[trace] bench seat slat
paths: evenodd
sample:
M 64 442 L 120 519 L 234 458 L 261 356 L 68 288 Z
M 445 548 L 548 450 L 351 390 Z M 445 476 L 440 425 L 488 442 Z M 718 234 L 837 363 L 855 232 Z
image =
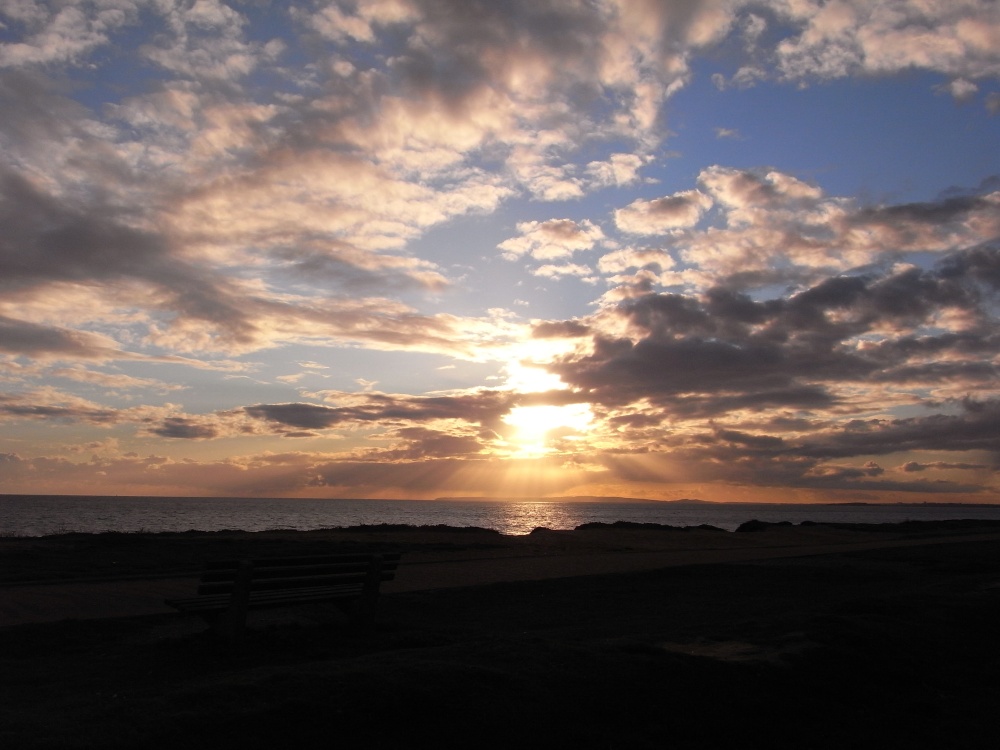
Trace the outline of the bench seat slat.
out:
M 371 554 L 346 554 L 340 555 L 297 556 L 282 558 L 252 558 L 248 560 L 257 568 L 280 568 L 300 566 L 331 565 L 356 565 L 367 566 L 371 560 Z M 237 559 L 208 561 L 204 567 L 205 571 L 236 570 L 243 560 Z M 383 565 L 395 567 L 401 558 L 401 553 L 381 553 Z
M 253 609 L 329 601 L 341 599 L 356 598 L 362 591 L 362 586 L 360 584 L 340 587 L 317 587 L 309 589 L 299 589 L 292 592 L 281 591 L 261 592 L 252 592 L 248 601 L 248 607 Z M 167 603 L 182 611 L 193 613 L 221 612 L 229 608 L 231 597 L 227 594 L 220 594 L 171 599 Z
M 207 562 L 195 596 L 167 599 L 167 604 L 181 611 L 204 616 L 218 625 L 218 616 L 230 612 L 240 630 L 245 615 L 234 614 L 248 610 L 377 597 L 379 583 L 393 580 L 401 557 L 400 553 L 366 554 L 352 553 L 344 555 L 322 555 L 259 559 L 248 561 L 231 560 Z M 238 586 L 244 591 L 245 601 L 237 605 L 232 594 Z
M 367 570 L 361 573 L 325 575 L 301 576 L 285 578 L 267 578 L 259 580 L 255 576 L 251 583 L 251 591 L 257 591 L 275 589 L 283 589 L 308 588 L 318 586 L 324 586 L 345 585 L 354 582 L 365 582 L 368 574 Z M 220 594 L 231 592 L 234 586 L 234 578 L 201 583 L 198 588 L 198 592 L 203 595 Z M 382 582 L 394 580 L 395 574 L 391 571 L 383 571 L 378 578 Z
M 273 568 L 254 566 L 254 578 L 278 578 L 293 577 L 305 575 L 356 575 L 368 570 L 368 565 L 336 566 L 304 566 Z M 202 579 L 207 581 L 232 579 L 237 573 L 237 568 L 206 572 Z

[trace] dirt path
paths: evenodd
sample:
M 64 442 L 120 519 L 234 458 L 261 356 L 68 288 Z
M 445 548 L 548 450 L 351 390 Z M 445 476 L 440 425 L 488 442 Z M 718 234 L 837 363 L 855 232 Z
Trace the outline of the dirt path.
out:
M 912 538 L 870 533 L 831 534 L 820 531 L 775 530 L 759 534 L 691 535 L 671 538 L 657 532 L 610 533 L 599 538 L 592 534 L 582 541 L 578 533 L 554 536 L 550 543 L 527 547 L 520 543 L 488 550 L 419 552 L 406 556 L 395 581 L 384 585 L 385 594 L 480 585 L 508 581 L 536 580 L 648 570 L 678 566 L 736 562 L 829 554 L 846 551 L 971 541 L 1000 541 L 1000 533 L 922 535 Z M 12 585 L 0 588 L 0 626 L 74 619 L 95 619 L 156 614 L 172 612 L 163 602 L 166 598 L 190 594 L 197 580 L 190 577 L 175 577 Z

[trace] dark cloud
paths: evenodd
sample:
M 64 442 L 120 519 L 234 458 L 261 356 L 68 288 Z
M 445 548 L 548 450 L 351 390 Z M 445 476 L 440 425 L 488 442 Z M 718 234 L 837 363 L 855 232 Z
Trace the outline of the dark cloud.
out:
M 788 438 L 732 428 L 718 427 L 710 431 L 684 435 L 682 439 L 665 440 L 658 450 L 645 451 L 645 460 L 635 463 L 625 451 L 602 459 L 614 472 L 634 481 L 662 480 L 681 470 L 690 481 L 720 481 L 736 485 L 786 487 L 829 490 L 964 493 L 982 493 L 989 490 L 981 486 L 945 481 L 901 481 L 892 477 L 879 463 L 870 459 L 873 443 L 853 445 L 849 436 L 836 448 L 814 450 L 798 438 Z M 846 429 L 816 430 L 832 443 L 841 438 Z M 891 440 L 886 443 L 886 453 L 895 452 L 896 448 L 889 448 Z M 904 473 L 917 470 L 911 467 L 901 469 Z M 927 430 L 932 431 L 934 426 L 928 423 Z M 963 450 L 963 446 L 956 446 L 955 451 Z M 853 458 L 860 463 L 848 463 Z M 908 445 L 918 445 L 911 440 Z
M 294 428 L 311 430 L 331 428 L 345 423 L 379 423 L 422 422 L 440 419 L 452 419 L 494 427 L 517 401 L 513 394 L 490 391 L 481 391 L 473 395 L 449 397 L 423 397 L 380 394 L 342 394 L 341 399 L 352 403 L 344 406 L 328 406 L 304 403 L 264 404 L 245 407 L 244 411 L 251 417 Z M 333 401 L 337 396 L 327 396 Z
M 118 355 L 118 351 L 108 346 L 106 341 L 95 335 L 76 330 L 41 325 L 0 315 L 0 351 L 16 354 L 23 354 L 33 357 L 56 356 L 97 359 Z
M 6 229 L 0 238 L 0 282 L 8 291 L 45 281 L 95 281 L 148 276 L 151 264 L 154 268 L 168 251 L 164 243 L 154 235 L 118 223 L 113 215 L 114 209 L 97 205 L 75 207 L 38 189 L 22 176 L 0 166 L 0 221 Z
M 984 464 L 966 463 L 955 463 L 938 461 L 922 463 L 914 461 L 910 461 L 905 463 L 898 468 L 904 472 L 910 473 L 917 472 L 922 472 L 928 470 L 978 470 L 989 469 L 992 468 Z
M 328 293 L 332 287 L 355 295 L 361 292 L 384 294 L 389 291 L 400 292 L 414 289 L 436 292 L 443 290 L 447 285 L 446 279 L 431 269 L 430 264 L 416 265 L 411 269 L 389 267 L 384 261 L 380 264 L 369 254 L 343 243 L 324 239 L 315 241 L 321 248 L 309 248 L 307 240 L 303 238 L 302 242 L 294 248 L 277 249 L 273 254 L 287 263 L 280 273 L 295 283 L 306 284 L 310 287 L 322 286 Z M 372 260 L 370 267 L 365 267 L 361 261 L 366 258 Z
M 994 320 L 991 297 L 977 282 L 1000 256 L 996 248 L 979 248 L 949 257 L 936 269 L 911 268 L 892 273 L 832 277 L 792 296 L 761 300 L 726 286 L 710 289 L 700 298 L 675 294 L 647 294 L 626 300 L 604 314 L 624 324 L 634 334 L 627 339 L 595 334 L 592 353 L 562 357 L 552 368 L 566 382 L 601 403 L 621 405 L 647 398 L 663 406 L 668 414 L 708 416 L 742 408 L 818 408 L 838 402 L 837 391 L 846 384 L 873 381 L 935 384 L 943 380 L 983 384 L 997 375 L 989 360 L 998 342 L 990 322 Z M 931 334 L 936 316 L 948 311 L 961 312 L 975 327 L 965 332 Z M 912 329 L 929 325 L 927 335 L 913 336 Z M 600 329 L 600 316 L 590 326 Z M 872 341 L 857 345 L 867 335 Z
M 219 433 L 215 426 L 184 417 L 165 418 L 159 426 L 148 428 L 150 433 L 164 438 L 187 439 L 209 439 L 217 437 Z
M 861 209 L 852 218 L 851 222 L 860 225 L 885 225 L 907 230 L 924 225 L 931 225 L 936 228 L 964 220 L 972 213 L 978 211 L 996 211 L 996 204 L 978 196 L 959 196 L 946 198 L 937 201 L 892 205 Z
M 380 460 L 413 461 L 431 458 L 444 458 L 475 455 L 481 452 L 486 445 L 474 435 L 453 434 L 449 432 L 418 427 L 409 427 L 394 431 L 388 437 L 404 441 L 405 447 L 392 449 L 387 451 L 379 451 L 377 455 Z
M 797 449 L 801 455 L 828 458 L 864 455 L 881 455 L 909 451 L 986 451 L 1000 458 L 1000 432 L 996 429 L 1000 421 L 1000 401 L 991 400 L 982 402 L 967 400 L 960 404 L 962 411 L 958 414 L 935 414 L 925 417 L 888 420 L 880 419 L 851 421 L 840 430 L 810 437 Z
M 946 200 L 954 198 L 982 195 L 994 192 L 1000 192 L 1000 175 L 995 174 L 986 177 L 982 179 L 978 186 L 971 188 L 963 186 L 952 186 L 940 192 L 937 197 L 938 200 Z
M 955 253 L 944 260 L 941 267 L 942 277 L 949 279 L 954 278 L 958 279 L 965 278 L 982 283 L 995 290 L 1000 290 L 1000 240 L 959 253 Z
M 310 430 L 315 429 L 326 429 L 351 419 L 350 415 L 345 415 L 342 410 L 317 405 L 302 403 L 258 405 L 245 407 L 244 411 L 252 417 L 291 427 Z
M 685 340 L 671 341 L 645 339 L 634 344 L 623 340 L 597 340 L 593 355 L 569 364 L 557 365 L 554 370 L 567 382 L 603 403 L 621 404 L 648 398 L 661 404 L 673 399 L 691 394 L 712 393 L 721 396 L 737 391 L 757 395 L 790 390 L 796 377 L 816 368 L 816 363 L 807 360 L 797 361 L 779 346 L 762 342 L 747 342 L 740 344 L 704 339 L 690 338 Z
M 85 406 L 69 406 L 40 403 L 32 403 L 30 396 L 13 396 L 0 394 L 0 417 L 63 422 L 68 423 L 86 423 L 96 425 L 112 425 L 121 421 L 120 413 L 116 410 Z
M 533 338 L 577 338 L 586 336 L 591 333 L 590 328 L 584 324 L 576 321 L 559 321 L 555 322 L 545 322 L 535 325 L 532 331 Z
M 89 114 L 85 107 L 65 96 L 61 86 L 52 79 L 36 71 L 0 69 L 0 132 L 5 135 L 9 144 L 36 157 L 45 155 L 46 150 L 51 151 L 52 145 L 78 139 L 90 140 L 81 124 L 87 121 Z
M 24 177 L 0 165 L 0 223 L 5 229 L 0 235 L 0 288 L 8 292 L 37 292 L 56 282 L 68 282 L 103 286 L 132 281 L 150 284 L 157 292 L 146 297 L 144 304 L 166 308 L 179 316 L 211 322 L 236 341 L 252 341 L 255 326 L 250 319 L 245 298 L 240 298 L 225 280 L 203 267 L 196 267 L 181 259 L 161 236 L 129 225 L 131 217 L 120 209 L 100 200 L 84 200 L 81 204 L 43 192 Z
M 410 38 L 406 51 L 394 61 L 394 66 L 415 93 L 436 95 L 454 107 L 482 84 L 501 85 L 505 77 L 503 67 L 519 60 L 548 61 L 544 69 L 554 68 L 553 61 L 560 60 L 559 68 L 569 80 L 565 85 L 577 85 L 594 78 L 600 55 L 592 41 L 601 34 L 601 19 L 582 6 L 546 1 L 513 0 L 500 4 L 482 0 L 418 0 L 423 21 L 418 28 L 419 33 Z

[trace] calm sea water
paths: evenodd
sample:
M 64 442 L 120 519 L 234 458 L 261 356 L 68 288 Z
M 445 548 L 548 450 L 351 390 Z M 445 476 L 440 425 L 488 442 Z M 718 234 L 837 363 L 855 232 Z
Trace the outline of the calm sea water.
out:
M 707 524 L 732 531 L 747 520 L 879 523 L 913 520 L 978 519 L 1000 520 L 1000 506 L 964 505 L 789 505 L 746 503 L 691 504 L 644 502 L 627 503 L 617 502 L 430 501 L 127 497 L 0 496 L 0 534 L 11 536 L 39 536 L 69 532 L 99 533 L 104 531 L 137 532 L 215 531 L 229 529 L 256 531 L 276 529 L 306 530 L 386 523 L 390 524 L 472 526 L 494 529 L 505 534 L 527 534 L 534 528 L 571 529 L 588 522 L 634 521 L 684 526 Z

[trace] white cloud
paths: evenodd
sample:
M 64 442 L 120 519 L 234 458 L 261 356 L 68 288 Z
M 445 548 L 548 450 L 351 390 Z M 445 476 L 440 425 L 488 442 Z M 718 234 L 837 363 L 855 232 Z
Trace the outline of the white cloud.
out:
M 588 220 L 578 222 L 568 219 L 554 219 L 544 222 L 532 221 L 518 224 L 519 237 L 508 239 L 498 246 L 509 261 L 527 255 L 539 260 L 551 260 L 570 257 L 577 252 L 588 250 L 603 239 L 604 235 L 600 227 Z
M 953 76 L 973 78 L 996 75 L 1000 70 L 1000 6 L 990 0 L 898 0 L 873 4 L 864 0 L 836 0 L 822 4 L 815 0 L 777 4 L 778 11 L 801 25 L 801 33 L 780 42 L 776 49 L 779 70 L 784 77 L 794 79 L 841 77 L 860 72 L 892 73 L 912 68 L 922 68 Z
M 597 280 L 592 269 L 587 266 L 579 264 L 547 264 L 537 268 L 532 271 L 533 274 L 540 277 L 556 279 L 567 277 L 574 277 L 578 278 L 589 283 L 596 283 Z
M 646 160 L 637 154 L 616 153 L 611 155 L 609 159 L 604 161 L 591 161 L 586 168 L 595 183 L 601 186 L 622 186 L 631 184 L 638 180 L 639 172 Z
M 720 127 L 716 127 L 715 130 L 716 137 L 720 139 L 730 139 L 741 140 L 743 136 L 738 129 Z
M 633 234 L 643 234 L 647 235 L 665 233 L 674 230 L 694 226 L 712 205 L 712 198 L 698 190 L 689 190 L 652 200 L 638 200 L 626 207 L 615 212 L 615 223 L 621 231 Z
M 137 18 L 137 8 L 135 3 L 124 1 L 119 3 L 89 6 L 81 4 L 8 3 L 0 11 L 0 16 L 6 16 L 19 24 L 24 24 L 28 31 L 21 41 L 0 44 L 0 67 L 15 67 L 76 62 L 95 49 L 108 43 L 111 34 Z
M 939 88 L 949 94 L 955 99 L 959 101 L 966 101 L 970 99 L 979 91 L 979 87 L 974 83 L 964 78 L 958 78 Z

